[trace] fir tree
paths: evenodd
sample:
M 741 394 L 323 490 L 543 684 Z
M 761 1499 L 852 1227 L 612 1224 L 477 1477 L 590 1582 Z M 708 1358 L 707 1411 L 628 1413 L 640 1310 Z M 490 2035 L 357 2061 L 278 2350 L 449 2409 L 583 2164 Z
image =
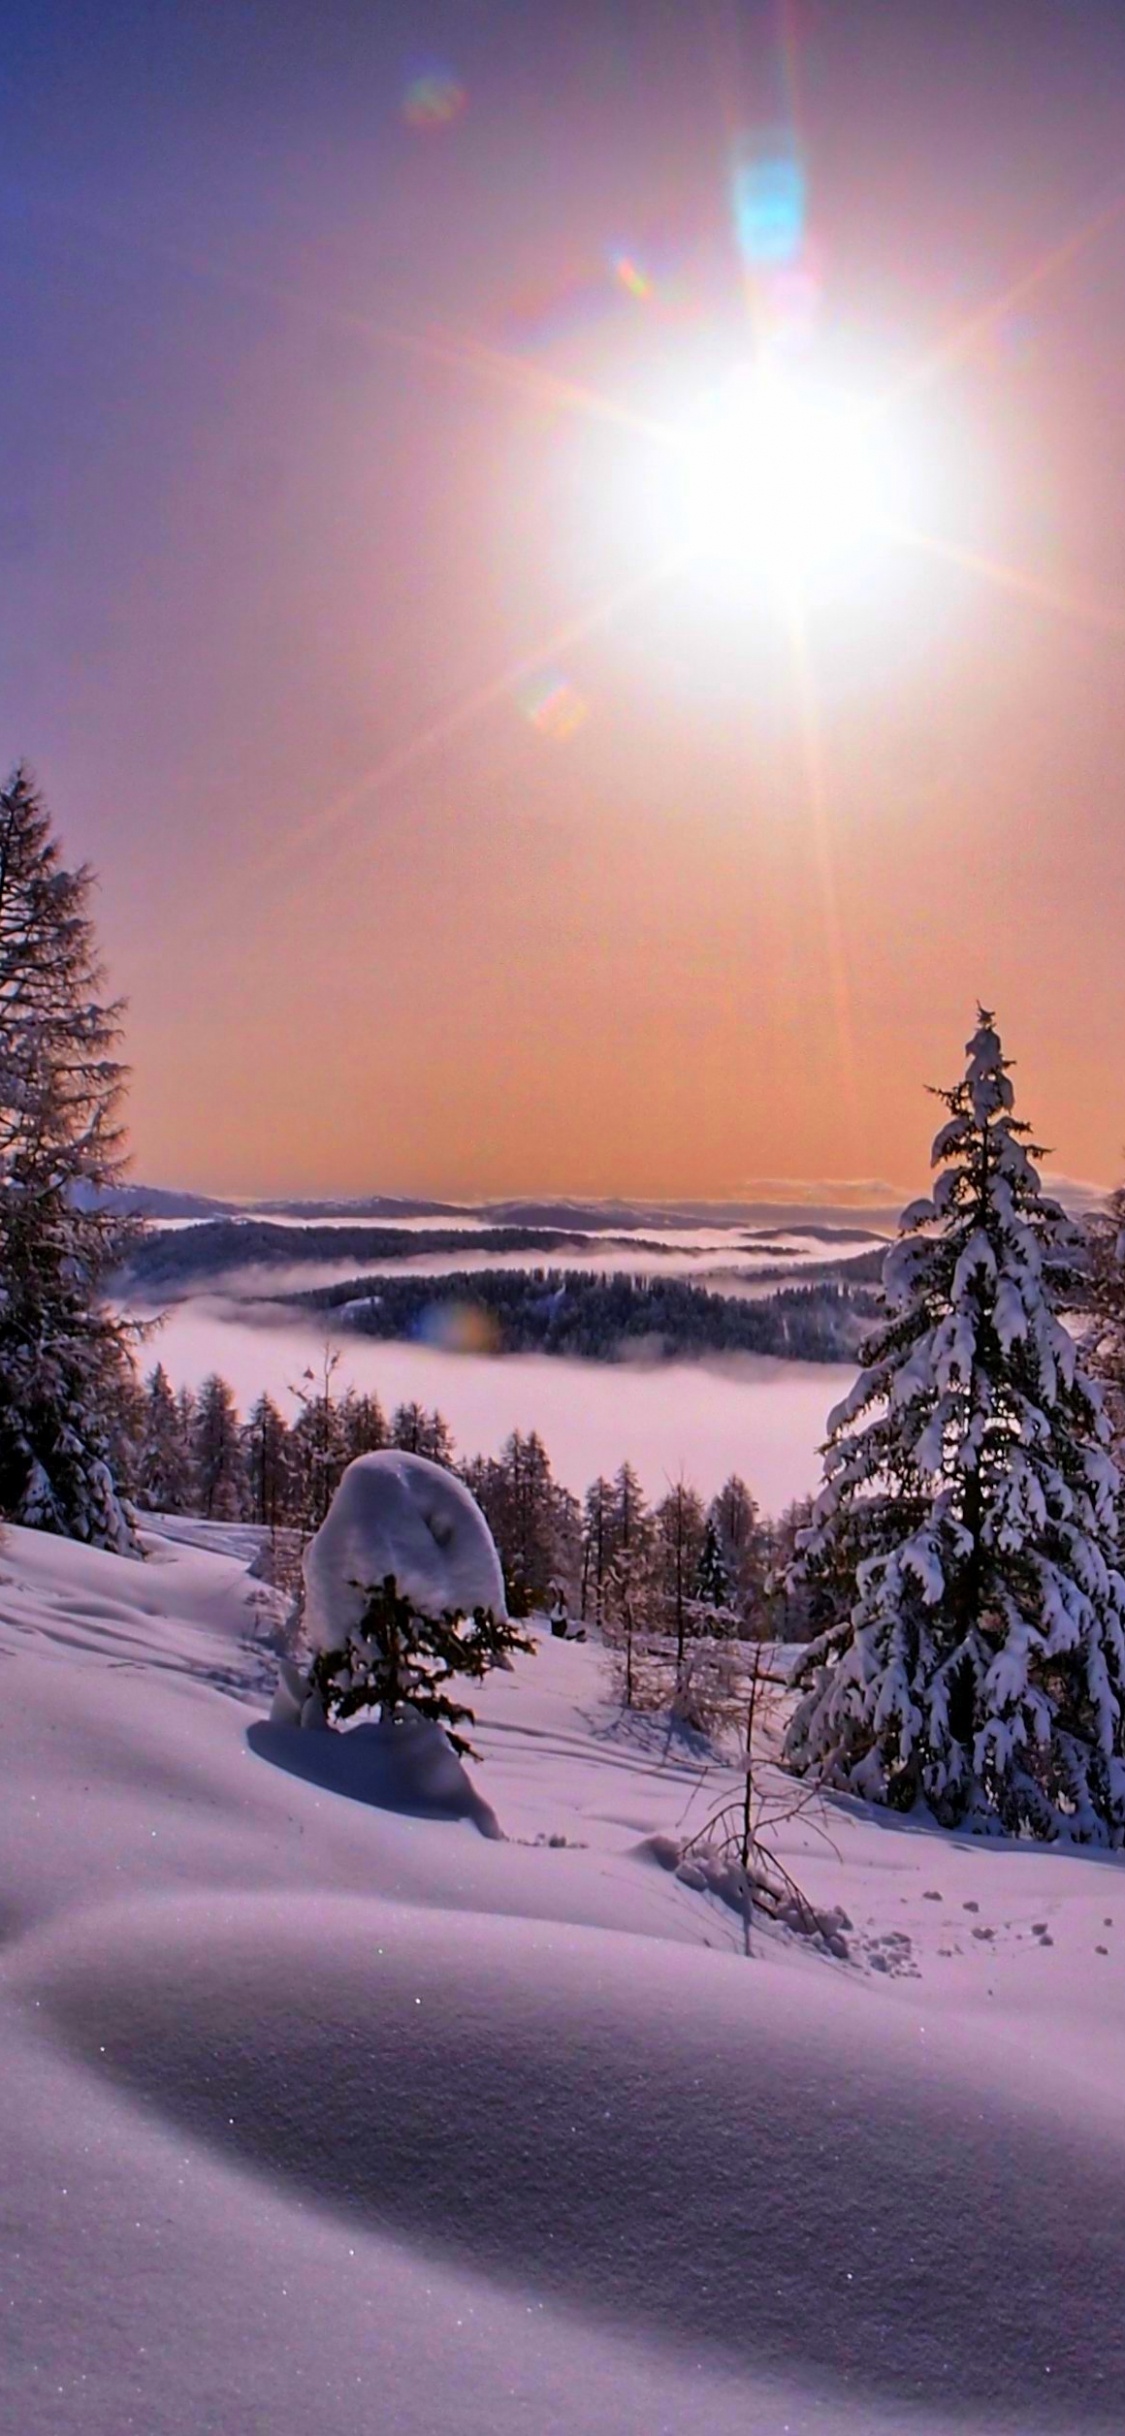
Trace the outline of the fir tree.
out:
M 291 1486 L 290 1432 L 283 1415 L 268 1394 L 264 1393 L 256 1400 L 243 1433 L 243 1450 L 246 1478 L 248 1516 L 254 1523 L 276 1530 L 287 1518 Z
M 898 1808 L 924 1802 L 945 1825 L 1119 1844 L 1125 1834 L 1125 1582 L 1116 1568 L 1117 1474 L 1105 1448 L 1109 1425 L 1060 1314 L 1082 1301 L 1074 1232 L 1059 1206 L 1042 1194 L 1028 1127 L 1014 1118 L 1012 1083 L 991 1016 L 981 1011 L 963 1081 L 942 1096 L 949 1112 L 932 1149 L 939 1174 L 931 1201 L 911 1205 L 884 1268 L 885 1322 L 869 1345 L 857 1385 L 830 1419 L 823 1486 L 799 1569 L 830 1603 L 832 1617 L 797 1669 L 806 1693 L 790 1724 L 786 1752 L 793 1768 Z
M 716 1528 L 721 1556 L 729 1587 L 729 1600 L 742 1623 L 750 1623 L 762 1613 L 768 1564 L 767 1538 L 755 1500 L 743 1478 L 732 1473 L 712 1502 L 708 1513 Z
M 144 1418 L 138 1455 L 137 1494 L 142 1505 L 152 1511 L 176 1513 L 190 1510 L 193 1490 L 193 1471 L 190 1444 L 185 1428 L 183 1411 L 162 1365 L 157 1362 L 144 1387 Z
M 1104 1213 L 1097 1213 L 1088 1223 L 1089 1281 L 1083 1355 L 1095 1379 L 1101 1384 L 1113 1433 L 1114 1451 L 1119 1461 L 1125 1454 L 1125 1187 L 1119 1186 L 1110 1194 Z
M 694 1599 L 705 1608 L 716 1611 L 728 1611 L 731 1605 L 731 1587 L 722 1553 L 716 1520 L 713 1513 L 707 1516 L 696 1576 Z
M 361 1621 L 341 1648 L 316 1655 L 308 1679 L 322 1700 L 327 1718 L 342 1720 L 373 1707 L 384 1722 L 394 1722 L 407 1710 L 441 1725 L 457 1754 L 476 1756 L 457 1727 L 474 1721 L 472 1709 L 450 1698 L 446 1686 L 458 1677 L 479 1680 L 513 1651 L 530 1651 L 533 1646 L 507 1618 L 496 1618 L 490 1609 L 476 1607 L 471 1616 L 448 1612 L 436 1617 L 423 1615 L 398 1590 L 394 1575 L 367 1590 Z
M 297 1514 L 301 1527 L 310 1532 L 317 1530 L 325 1518 L 348 1461 L 340 1403 L 333 1393 L 333 1380 L 342 1356 L 326 1339 L 318 1372 L 308 1367 L 293 1390 L 301 1407 L 292 1429 L 289 1448 Z
M 203 1382 L 196 1405 L 193 1428 L 193 1470 L 198 1509 L 206 1519 L 238 1520 L 243 1508 L 242 1482 L 241 1435 L 234 1393 L 226 1380 L 214 1373 Z
M 606 1582 L 614 1548 L 613 1527 L 613 1491 L 609 1480 L 600 1475 L 587 1490 L 582 1508 L 581 1609 L 584 1617 L 592 1612 L 594 1621 L 600 1625 L 603 1618 Z
M 692 1598 L 702 1549 L 705 1525 L 704 1511 L 699 1495 L 681 1479 L 656 1508 L 653 1556 L 653 1585 L 664 1631 L 675 1635 L 677 1647 L 677 1670 L 682 1670 L 686 1637 L 690 1627 Z
M 443 1415 L 436 1408 L 430 1413 L 416 1401 L 402 1404 L 393 1413 L 390 1426 L 390 1442 L 393 1447 L 420 1455 L 453 1469 L 455 1449 L 452 1432 Z
M 123 1173 L 123 1139 L 117 1115 L 126 1071 L 115 1058 L 122 1009 L 101 999 L 102 975 L 89 908 L 93 879 L 87 868 L 65 869 L 46 808 L 23 768 L 0 791 L 0 1512 L 9 1518 L 123 1553 L 138 1552 L 132 1520 L 113 1475 L 106 1421 L 133 1376 L 127 1327 L 108 1310 L 103 1293 L 134 1231 L 112 1212 L 110 1195 Z

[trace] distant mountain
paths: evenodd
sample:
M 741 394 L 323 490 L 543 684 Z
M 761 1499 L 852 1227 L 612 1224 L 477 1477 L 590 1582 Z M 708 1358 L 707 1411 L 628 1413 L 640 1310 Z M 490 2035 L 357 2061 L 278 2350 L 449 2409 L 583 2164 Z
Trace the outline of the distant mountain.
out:
M 797 1231 L 817 1238 L 846 1240 L 869 1234 L 894 1234 L 901 1205 L 757 1201 L 703 1201 L 653 1202 L 620 1200 L 504 1199 L 476 1203 L 381 1195 L 312 1198 L 280 1197 L 244 1201 L 136 1184 L 110 1196 L 110 1205 L 159 1221 L 183 1218 L 285 1219 L 303 1223 L 327 1219 L 370 1220 L 392 1225 L 420 1219 L 470 1220 L 479 1225 L 543 1229 L 576 1234 L 747 1227 L 766 1235 Z

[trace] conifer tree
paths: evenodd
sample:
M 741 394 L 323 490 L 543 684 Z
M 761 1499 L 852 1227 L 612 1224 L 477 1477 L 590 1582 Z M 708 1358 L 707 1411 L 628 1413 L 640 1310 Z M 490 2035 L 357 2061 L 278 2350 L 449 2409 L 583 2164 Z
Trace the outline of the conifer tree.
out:
M 126 1072 L 114 1055 L 121 1031 L 121 1007 L 101 998 L 102 975 L 90 912 L 92 876 L 87 868 L 65 869 L 46 809 L 26 770 L 18 767 L 0 793 L 0 1512 L 9 1518 L 122 1553 L 138 1552 L 132 1519 L 112 1473 L 106 1417 L 132 1377 L 128 1330 L 105 1305 L 105 1287 L 132 1231 L 112 1210 L 111 1192 L 123 1173 L 123 1136 L 117 1115 Z
M 234 1395 L 229 1383 L 218 1374 L 211 1374 L 201 1386 L 194 1416 L 193 1435 L 194 1479 L 199 1512 L 207 1519 L 234 1520 L 241 1518 L 243 1505 L 240 1425 Z
M 342 1720 L 373 1707 L 387 1724 L 410 1712 L 441 1725 L 455 1753 L 476 1756 L 457 1727 L 474 1721 L 472 1709 L 451 1698 L 446 1687 L 459 1676 L 478 1681 L 513 1651 L 531 1652 L 533 1646 L 510 1620 L 478 1605 L 469 1617 L 458 1611 L 426 1616 L 400 1591 L 393 1575 L 366 1591 L 363 1616 L 342 1647 L 317 1654 L 308 1677 L 330 1720 Z
M 285 1520 L 288 1512 L 291 1483 L 290 1432 L 284 1417 L 271 1397 L 263 1392 L 254 1405 L 243 1433 L 243 1451 L 246 1475 L 248 1518 L 255 1523 L 276 1530 Z
M 830 1417 L 824 1483 L 798 1569 L 829 1603 L 833 1617 L 798 1665 L 805 1694 L 790 1723 L 786 1753 L 793 1769 L 900 1809 L 924 1802 L 944 1825 L 1118 1844 L 1125 1835 L 1125 1585 L 1117 1566 L 1117 1474 L 1106 1450 L 1108 1422 L 1061 1315 L 1083 1299 L 1075 1233 L 1059 1206 L 1042 1193 L 1028 1127 L 1014 1117 L 1011 1077 L 991 1015 L 981 1010 L 963 1081 L 941 1095 L 949 1112 L 932 1149 L 939 1173 L 931 1200 L 911 1205 L 883 1270 L 884 1323 L 869 1344 L 856 1387 Z
M 144 1393 L 144 1417 L 138 1457 L 137 1494 L 142 1505 L 151 1511 L 176 1513 L 191 1510 L 193 1477 L 191 1455 L 184 1427 L 183 1414 L 163 1366 L 158 1361 L 146 1382 Z
M 1102 1387 L 1113 1434 L 1114 1454 L 1120 1464 L 1125 1454 L 1125 1187 L 1119 1185 L 1109 1196 L 1104 1212 L 1098 1213 L 1088 1222 L 1089 1284 L 1083 1354 L 1095 1379 Z
M 676 1635 L 678 1671 L 682 1670 L 686 1637 L 692 1623 L 691 1610 L 705 1531 L 704 1509 L 697 1492 L 680 1479 L 656 1508 L 653 1556 L 654 1587 L 664 1630 Z
M 717 1532 L 720 1551 L 729 1586 L 730 1603 L 744 1624 L 760 1614 L 764 1601 L 767 1566 L 766 1536 L 756 1502 L 743 1478 L 732 1472 L 712 1502 L 708 1512 Z
M 582 1508 L 581 1609 L 584 1616 L 592 1613 L 595 1623 L 600 1624 L 603 1618 L 606 1582 L 614 1548 L 613 1527 L 613 1490 L 609 1481 L 600 1474 L 587 1490 Z
M 707 1517 L 696 1576 L 695 1598 L 705 1608 L 716 1611 L 729 1610 L 731 1603 L 731 1587 L 721 1549 L 717 1524 L 713 1512 Z

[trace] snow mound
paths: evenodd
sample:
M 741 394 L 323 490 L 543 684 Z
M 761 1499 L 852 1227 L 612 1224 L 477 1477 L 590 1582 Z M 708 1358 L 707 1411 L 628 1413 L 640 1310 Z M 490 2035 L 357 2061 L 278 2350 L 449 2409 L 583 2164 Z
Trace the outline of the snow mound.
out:
M 416 1454 L 385 1449 L 354 1460 L 344 1472 L 328 1514 L 305 1554 L 306 1630 L 314 1649 L 337 1648 L 362 1619 L 366 1591 L 394 1575 L 399 1591 L 421 1614 L 470 1613 L 478 1606 L 505 1614 L 505 1595 L 499 1557 L 485 1518 L 467 1488 L 444 1468 Z
M 838 2395 L 903 2429 L 928 2405 L 949 2431 L 975 2406 L 979 2426 L 1060 2431 L 1120 2428 L 1125 2351 L 1118 2292 L 1125 2259 L 1121 2131 L 1079 2129 L 1008 2067 L 1009 2088 L 958 2036 L 872 1999 L 842 1973 L 811 1979 L 705 1952 L 687 1972 L 680 1949 L 574 1927 L 530 1940 L 524 1922 L 317 1893 L 300 1896 L 206 1894 L 123 1904 L 62 1923 L 22 1949 L 21 2000 L 93 2068 L 188 2136 L 351 2218 L 353 2241 L 390 2231 L 440 2262 L 498 2276 L 595 2314 L 609 2302 L 617 2330 L 676 2344 L 698 2362 L 836 2386 Z M 552 2426 L 592 2432 L 599 2423 L 579 2398 Z

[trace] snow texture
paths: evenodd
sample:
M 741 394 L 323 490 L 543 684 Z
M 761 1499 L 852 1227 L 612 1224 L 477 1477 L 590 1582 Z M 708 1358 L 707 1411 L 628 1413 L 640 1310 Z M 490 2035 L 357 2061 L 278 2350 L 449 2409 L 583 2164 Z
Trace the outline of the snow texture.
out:
M 470 1492 L 450 1472 L 422 1457 L 398 1450 L 384 1450 L 357 1458 L 345 1471 L 327 1516 L 305 1554 L 305 1628 L 313 1649 L 331 1650 L 360 1627 L 368 1592 L 393 1574 L 400 1592 L 422 1615 L 471 1614 L 478 1606 L 504 1616 L 505 1598 L 500 1562 L 488 1525 Z
M 630 1731 L 608 1699 L 600 1650 L 551 1638 L 482 1687 L 479 1740 L 510 1840 L 488 1842 L 464 1822 L 392 1812 L 256 1756 L 274 1671 L 243 1530 L 149 1537 L 144 1565 L 22 1529 L 0 1545 L 0 2126 L 6 2241 L 0 2424 L 22 2435 L 269 2436 L 436 2436 L 697 2436 L 1107 2436 L 1122 2424 L 1125 2159 L 1120 2100 L 1125 1911 L 1115 1857 L 945 1837 L 851 1803 L 786 1828 L 782 1856 L 820 1914 L 847 1911 L 847 1963 L 780 1929 L 759 1929 L 751 1962 L 730 1904 L 637 1852 L 646 1837 L 682 1841 L 741 1780 Z M 289 1734 L 304 1759 L 351 1738 Z

